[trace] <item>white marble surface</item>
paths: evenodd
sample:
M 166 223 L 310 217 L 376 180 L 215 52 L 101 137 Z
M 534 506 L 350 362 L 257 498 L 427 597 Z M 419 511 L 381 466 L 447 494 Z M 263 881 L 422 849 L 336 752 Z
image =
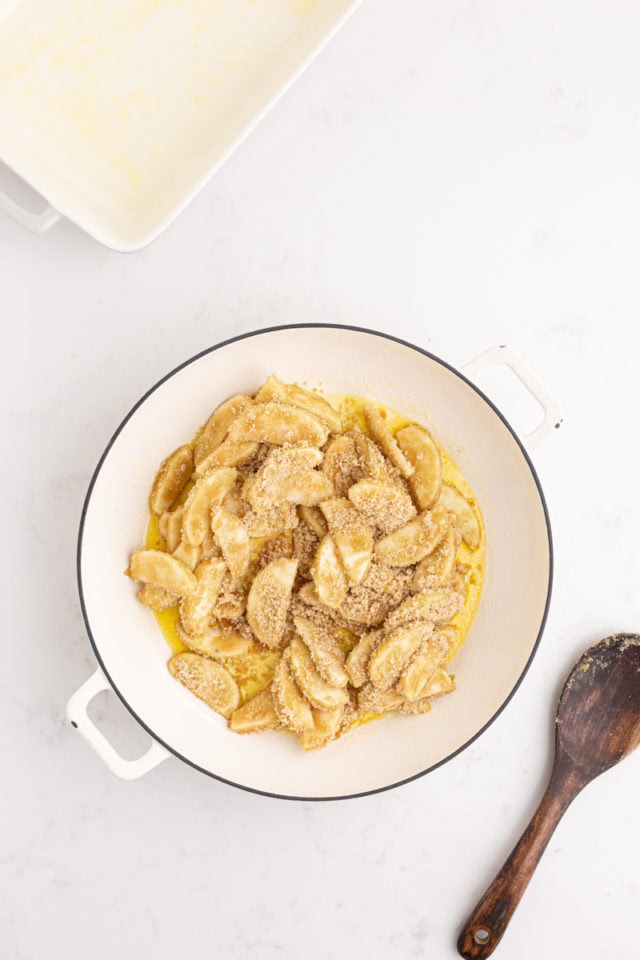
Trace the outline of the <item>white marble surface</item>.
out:
M 562 677 L 582 647 L 614 631 L 640 629 L 637 388 L 640 300 L 640 60 L 640 12 L 633 0 L 387 2 L 366 0 L 362 9 L 179 220 L 152 247 L 130 257 L 110 253 L 66 223 L 39 239 L 0 217 L 0 307 L 6 347 L 2 378 L 4 654 L 0 682 L 0 724 L 4 769 L 0 851 L 0 946 L 10 960 L 217 957 L 227 960 L 454 957 L 457 928 L 529 818 L 548 771 L 552 706 Z M 298 321 L 348 322 L 394 332 L 459 364 L 495 342 L 508 342 L 523 355 L 565 406 L 566 422 L 534 457 L 548 496 L 556 547 L 555 595 L 542 647 L 518 695 L 490 730 L 458 759 L 407 787 L 361 800 L 326 805 L 266 800 L 222 785 L 172 759 L 137 783 L 116 781 L 64 720 L 64 701 L 95 667 L 78 609 L 74 567 L 75 538 L 85 487 L 106 439 L 140 393 L 178 362 L 221 339 L 258 326 Z M 541 956 L 626 960 L 637 950 L 640 754 L 629 759 L 586 790 L 562 823 L 497 956 L 534 960 Z M 147 740 L 110 695 L 103 695 L 95 711 L 117 744 L 135 754 Z

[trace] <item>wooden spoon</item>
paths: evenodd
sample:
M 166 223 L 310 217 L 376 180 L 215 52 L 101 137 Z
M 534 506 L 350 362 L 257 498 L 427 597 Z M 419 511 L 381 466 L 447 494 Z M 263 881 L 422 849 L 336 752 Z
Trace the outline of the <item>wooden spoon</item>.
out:
M 483 960 L 491 955 L 502 937 L 509 922 L 558 823 L 571 802 L 586 785 L 640 745 L 640 634 L 618 634 L 598 642 L 583 654 L 568 677 L 561 694 L 556 715 L 555 759 L 548 787 L 531 821 L 495 879 L 472 912 L 458 940 L 458 951 L 465 960 Z

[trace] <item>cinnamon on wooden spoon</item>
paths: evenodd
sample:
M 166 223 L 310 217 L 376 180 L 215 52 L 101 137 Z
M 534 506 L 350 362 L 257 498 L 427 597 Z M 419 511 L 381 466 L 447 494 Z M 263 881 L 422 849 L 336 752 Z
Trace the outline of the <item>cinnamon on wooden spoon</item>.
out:
M 549 785 L 529 825 L 497 876 L 471 913 L 458 940 L 458 951 L 465 960 L 483 960 L 491 955 L 498 944 L 560 819 L 578 793 L 591 781 L 614 765 L 640 745 L 640 634 L 618 634 L 603 640 L 588 649 L 577 662 L 562 690 L 556 715 L 556 752 Z

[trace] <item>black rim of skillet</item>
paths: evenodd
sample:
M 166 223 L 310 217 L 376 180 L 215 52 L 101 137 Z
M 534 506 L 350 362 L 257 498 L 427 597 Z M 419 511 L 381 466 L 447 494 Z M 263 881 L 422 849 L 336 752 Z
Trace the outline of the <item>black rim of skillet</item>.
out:
M 302 323 L 275 326 L 252 331 L 230 338 L 200 352 L 177 366 L 153 385 L 130 410 L 113 434 L 99 460 L 91 479 L 81 513 L 77 546 L 77 579 L 82 615 L 90 642 L 101 669 L 115 693 L 134 718 L 154 740 L 191 767 L 221 782 L 248 792 L 277 799 L 293 800 L 309 802 L 353 799 L 384 792 L 419 779 L 459 755 L 486 731 L 507 706 L 520 686 L 538 650 L 548 616 L 552 590 L 554 560 L 551 527 L 546 500 L 535 468 L 523 444 L 506 418 L 490 399 L 470 380 L 451 365 L 428 351 L 398 337 L 370 329 L 351 325 L 320 323 Z M 93 637 L 85 604 L 81 571 L 84 525 L 94 486 L 103 464 L 117 438 L 137 409 L 166 381 L 183 369 L 203 357 L 232 343 L 289 329 L 306 329 L 346 330 L 369 335 L 405 346 L 441 365 L 461 379 L 483 399 L 505 426 L 517 444 L 529 468 L 537 488 L 543 510 L 547 532 L 549 553 L 549 574 L 546 601 L 538 633 L 530 655 L 524 668 L 508 696 L 487 722 L 466 742 L 438 762 L 411 776 L 390 784 L 353 794 L 317 797 L 280 794 L 262 790 L 227 779 L 193 762 L 165 741 L 159 738 L 135 711 L 113 681 Z

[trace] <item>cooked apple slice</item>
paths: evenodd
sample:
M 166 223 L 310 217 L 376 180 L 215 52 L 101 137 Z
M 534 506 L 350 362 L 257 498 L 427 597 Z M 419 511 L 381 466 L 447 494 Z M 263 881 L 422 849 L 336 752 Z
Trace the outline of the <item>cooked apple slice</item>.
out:
M 360 431 L 354 431 L 351 435 L 354 441 L 359 458 L 361 470 L 364 478 L 386 481 L 392 477 L 393 471 L 392 465 L 386 460 L 379 448 L 368 436 Z
M 243 581 L 233 577 L 229 572 L 223 580 L 214 607 L 214 615 L 217 620 L 237 620 L 245 613 L 247 600 L 248 590 Z
M 329 710 L 312 709 L 313 726 L 303 731 L 300 736 L 301 746 L 307 751 L 324 746 L 335 738 L 340 730 L 345 714 L 344 704 Z
M 247 734 L 277 728 L 280 724 L 274 706 L 270 687 L 262 691 L 239 707 L 232 713 L 229 722 L 229 728 L 236 733 Z
M 325 443 L 329 432 L 327 424 L 319 420 L 312 414 L 296 406 L 276 401 L 270 401 L 265 403 L 257 403 L 241 412 L 230 427 L 228 437 L 235 442 L 256 441 L 279 445 L 301 442 L 320 447 Z
M 237 476 L 237 469 L 229 467 L 221 467 L 212 471 L 198 481 L 190 492 L 184 506 L 182 522 L 182 535 L 184 540 L 193 545 L 201 545 L 210 526 L 211 511 L 216 506 L 220 505 L 233 486 Z
M 293 530 L 298 525 L 298 517 L 295 506 L 289 503 L 283 503 L 258 513 L 250 509 L 242 518 L 250 537 L 257 538 L 273 536 L 286 530 Z
M 426 698 L 430 698 L 443 695 L 452 692 L 455 688 L 455 677 L 449 674 L 444 667 L 438 667 L 422 691 L 422 696 Z
M 286 390 L 286 386 L 275 374 L 271 374 L 267 378 L 258 391 L 254 396 L 255 403 L 265 403 L 269 401 L 284 401 Z
M 338 555 L 337 549 L 333 539 L 328 533 L 320 542 L 312 567 L 312 574 L 317 594 L 322 603 L 334 609 L 340 606 L 346 595 L 348 586 L 347 578 Z
M 300 505 L 298 508 L 298 513 L 300 517 L 320 540 L 327 532 L 327 523 L 319 507 L 315 506 L 308 506 Z
M 443 538 L 435 549 L 417 565 L 411 585 L 412 592 L 417 592 L 443 584 L 450 579 L 455 565 L 457 545 L 454 528 L 449 526 Z
M 370 658 L 377 645 L 382 642 L 384 635 L 382 630 L 375 630 L 363 635 L 350 652 L 346 661 L 346 670 L 349 680 L 354 687 L 359 688 L 365 685 L 369 679 L 367 669 Z
M 419 562 L 437 546 L 444 536 L 449 525 L 448 512 L 437 505 L 432 511 L 427 511 L 405 525 L 379 540 L 376 544 L 374 554 L 376 561 L 391 566 L 406 566 Z
M 294 617 L 295 628 L 307 647 L 315 668 L 323 679 L 335 687 L 346 687 L 349 679 L 344 665 L 344 655 L 338 643 L 330 633 L 308 620 L 300 617 Z
M 196 635 L 189 634 L 178 619 L 176 626 L 176 632 L 181 642 L 193 652 L 215 659 L 243 656 L 248 650 L 250 645 L 249 639 L 233 632 L 221 632 L 217 626 L 208 626 L 203 633 Z
M 297 505 L 314 506 L 333 495 L 333 488 L 328 477 L 319 471 L 313 470 L 306 470 L 292 475 L 284 481 L 281 487 L 281 495 L 283 500 Z
M 174 677 L 200 699 L 206 703 L 215 711 L 228 718 L 239 704 L 239 693 L 236 683 L 226 669 L 218 662 L 191 652 L 182 652 L 172 657 L 168 663 L 168 669 Z
M 431 709 L 430 702 L 432 698 L 444 695 L 450 693 L 455 690 L 455 676 L 449 675 L 444 667 L 439 666 L 432 675 L 423 689 L 420 698 L 414 702 L 407 701 L 399 708 L 401 712 L 414 714 L 425 713 Z
M 132 579 L 162 588 L 180 597 L 189 596 L 196 592 L 198 582 L 193 572 L 182 562 L 166 552 L 152 549 L 145 549 L 134 552 L 131 556 L 129 568 L 127 572 Z
M 211 527 L 230 572 L 235 579 L 244 576 L 249 566 L 251 550 L 250 539 L 242 520 L 224 507 L 220 506 L 213 509 L 211 517 Z
M 304 389 L 295 384 L 285 384 L 272 374 L 267 379 L 256 395 L 255 400 L 260 403 L 271 401 L 279 401 L 294 405 L 311 413 L 328 424 L 332 432 L 338 433 L 342 431 L 342 422 L 339 414 L 330 404 L 327 400 L 315 393 Z
M 197 466 L 203 462 L 226 438 L 230 425 L 239 415 L 245 409 L 251 405 L 251 398 L 245 395 L 236 395 L 223 402 L 212 414 L 204 426 L 197 440 L 194 453 L 194 461 Z
M 159 530 L 166 543 L 167 552 L 172 553 L 177 547 L 181 539 L 181 530 L 183 507 L 178 507 L 171 511 L 165 511 L 160 517 L 158 523 Z
M 405 479 L 410 477 L 414 472 L 414 467 L 404 455 L 383 417 L 376 406 L 371 403 L 365 403 L 363 410 L 366 424 L 373 439 L 378 445 L 384 454 L 398 470 Z
M 331 709 L 346 703 L 348 696 L 344 688 L 334 686 L 323 679 L 316 667 L 308 649 L 302 640 L 297 635 L 291 641 L 286 653 L 292 675 L 300 691 L 314 707 L 322 709 Z
M 247 600 L 247 619 L 257 639 L 270 648 L 278 648 L 282 643 L 287 613 L 291 597 L 291 593 L 297 570 L 297 560 L 283 558 L 272 561 L 257 574 L 252 583 Z
M 439 496 L 437 506 L 455 514 L 462 538 L 471 550 L 475 550 L 479 546 L 481 535 L 479 522 L 473 509 L 464 496 L 455 488 L 447 484 L 443 484 Z
M 160 515 L 171 508 L 186 486 L 193 470 L 193 451 L 189 445 L 183 445 L 163 461 L 154 481 L 150 498 L 150 507 L 153 512 Z
M 422 621 L 437 624 L 447 621 L 464 606 L 464 595 L 448 587 L 441 587 L 422 591 L 404 600 L 387 618 L 385 622 L 385 629 L 388 630 L 417 621 Z
M 184 539 L 181 539 L 178 545 L 173 552 L 173 557 L 186 565 L 193 572 L 200 561 L 202 552 L 201 546 L 187 543 Z
M 335 492 L 336 497 L 346 497 L 351 486 L 362 478 L 363 473 L 357 448 L 353 435 L 339 434 L 329 440 L 325 450 L 322 466 L 323 472 L 329 477 Z
M 226 573 L 226 564 L 217 558 L 200 562 L 195 570 L 197 585 L 195 592 L 181 601 L 180 606 L 180 621 L 185 631 L 189 634 L 195 636 L 205 633 L 211 621 L 214 605 L 223 579 Z
M 439 632 L 426 640 L 414 656 L 398 681 L 398 689 L 409 701 L 413 702 L 419 699 L 438 666 L 441 665 L 450 647 L 449 637 L 443 632 Z
M 371 680 L 375 686 L 383 690 L 389 689 L 398 679 L 408 663 L 431 631 L 430 625 L 423 623 L 415 623 L 399 627 L 386 634 L 382 642 L 374 649 L 369 660 L 367 671 Z
M 367 522 L 379 528 L 387 535 L 407 523 L 416 516 L 416 511 L 410 496 L 398 486 L 388 482 L 364 479 L 351 486 L 348 493 L 349 500 L 353 503 L 357 510 Z
M 178 603 L 179 597 L 163 588 L 149 584 L 144 584 L 138 592 L 138 598 L 140 602 L 151 609 L 159 611 L 173 607 Z
M 197 465 L 195 471 L 195 477 L 203 476 L 219 467 L 235 467 L 245 463 L 257 452 L 258 444 L 254 442 L 234 442 L 225 440 L 201 461 Z
M 366 575 L 371 563 L 374 543 L 371 529 L 365 523 L 357 523 L 346 530 L 334 534 L 334 539 L 339 556 L 350 583 L 359 585 Z
M 295 446 L 284 446 L 271 450 L 257 473 L 246 480 L 243 489 L 243 496 L 256 512 L 264 511 L 275 505 L 292 499 L 283 488 L 294 476 L 310 471 L 322 461 L 322 454 L 317 448 L 306 444 Z
M 313 716 L 309 704 L 298 688 L 291 673 L 287 659 L 283 657 L 276 666 L 271 690 L 275 711 L 281 723 L 289 729 L 298 733 L 313 726 Z
M 358 709 L 361 716 L 367 714 L 379 714 L 391 712 L 401 709 L 406 702 L 403 696 L 394 689 L 381 690 L 372 683 L 368 683 L 358 691 Z
M 419 510 L 430 509 L 436 501 L 440 490 L 442 477 L 442 461 L 438 446 L 427 430 L 417 425 L 410 425 L 401 429 L 396 433 L 395 438 L 405 456 L 414 468 L 414 472 L 408 481 L 412 493 Z
M 322 502 L 319 507 L 326 519 L 330 533 L 336 546 L 340 560 L 350 582 L 356 584 L 360 583 L 366 575 L 370 565 L 373 551 L 373 532 L 347 498 L 333 497 Z

